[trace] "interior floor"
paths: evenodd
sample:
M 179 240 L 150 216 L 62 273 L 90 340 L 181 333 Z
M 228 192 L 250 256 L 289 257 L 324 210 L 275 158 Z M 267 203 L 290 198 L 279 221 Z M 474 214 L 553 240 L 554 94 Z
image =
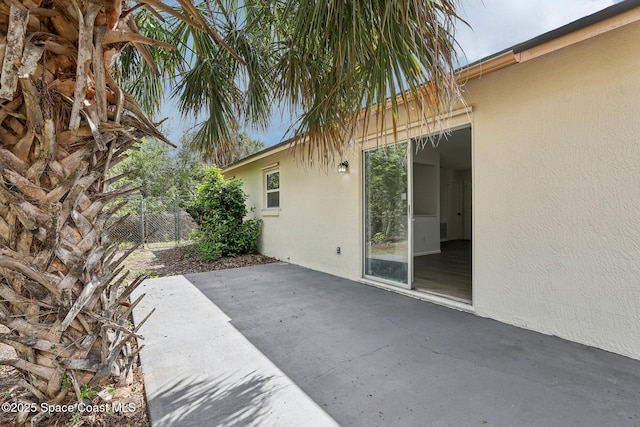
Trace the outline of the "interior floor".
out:
M 425 291 L 468 303 L 472 301 L 471 240 L 441 241 L 441 253 L 414 257 L 414 283 L 415 289 Z

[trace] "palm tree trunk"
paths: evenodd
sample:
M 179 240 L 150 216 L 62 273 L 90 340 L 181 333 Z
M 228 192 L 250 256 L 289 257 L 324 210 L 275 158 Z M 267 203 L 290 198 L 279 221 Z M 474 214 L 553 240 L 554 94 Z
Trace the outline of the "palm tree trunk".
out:
M 23 383 L 40 401 L 59 402 L 80 396 L 82 385 L 97 386 L 125 373 L 133 356 L 129 343 L 137 335 L 126 320 L 136 302 L 126 302 L 138 279 L 127 285 L 109 232 L 120 205 L 116 201 L 128 191 L 109 190 L 108 173 L 144 135 L 164 139 L 134 101 L 114 80 L 111 64 L 125 46 L 132 45 L 148 63 L 153 56 L 147 45 L 171 47 L 166 43 L 141 37 L 133 20 L 134 9 L 147 8 L 150 16 L 170 15 L 198 31 L 170 32 L 183 45 L 198 45 L 184 51 L 201 59 L 181 77 L 181 112 L 197 114 L 206 109 L 209 115 L 195 139 L 195 146 L 213 154 L 230 147 L 231 132 L 239 116 L 265 122 L 274 95 L 296 110 L 304 110 L 293 134 L 305 143 L 302 159 L 326 165 L 342 158 L 352 135 L 372 123 L 382 137 L 388 95 L 400 88 L 402 96 L 389 98 L 391 128 L 398 129 L 399 105 L 407 105 L 411 95 L 418 119 L 427 121 L 443 111 L 450 111 L 461 98 L 453 70 L 456 56 L 451 31 L 456 18 L 456 0 L 432 2 L 306 1 L 265 2 L 245 1 L 241 10 L 237 2 L 208 2 L 197 9 L 190 0 L 177 0 L 184 12 L 179 12 L 157 0 L 138 0 L 130 10 L 122 0 L 1 0 L 0 5 L 0 299 L 0 322 L 11 330 L 0 339 L 16 348 L 18 358 L 0 363 L 15 366 L 23 375 Z M 221 21 L 222 38 L 211 28 Z M 238 85 L 249 77 L 246 93 Z M 232 60 L 247 66 L 242 73 Z M 235 12 L 228 15 L 224 3 Z M 156 72 L 164 67 L 150 66 Z
M 111 241 L 109 233 L 120 205 L 116 200 L 127 192 L 109 192 L 107 172 L 144 136 L 163 138 L 129 95 L 121 90 L 113 79 L 110 65 L 113 57 L 129 42 L 152 43 L 123 26 L 130 17 L 122 10 L 120 1 L 8 0 L 0 4 L 0 185 L 0 322 L 11 331 L 0 335 L 0 340 L 16 348 L 18 358 L 0 361 L 21 371 L 23 383 L 40 401 L 59 402 L 79 397 L 82 386 L 93 387 L 121 379 L 130 367 L 134 354 L 130 341 L 138 335 L 127 319 L 138 301 L 128 303 L 128 296 L 141 279 L 126 283 L 126 273 L 119 265 L 124 257 L 116 258 L 117 242 Z

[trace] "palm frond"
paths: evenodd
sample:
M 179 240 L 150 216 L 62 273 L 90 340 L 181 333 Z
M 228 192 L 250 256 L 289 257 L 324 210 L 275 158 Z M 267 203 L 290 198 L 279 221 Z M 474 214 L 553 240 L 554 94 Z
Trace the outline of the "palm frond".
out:
M 267 126 L 275 102 L 298 118 L 290 130 L 299 142 L 296 152 L 301 160 L 325 164 L 342 156 L 347 143 L 360 131 L 372 125 L 379 135 L 390 126 L 396 139 L 403 119 L 399 113 L 410 97 L 415 99 L 413 115 L 426 122 L 460 102 L 461 98 L 454 74 L 455 51 L 454 26 L 460 20 L 457 14 L 458 0 L 427 1 L 407 0 L 390 2 L 294 0 L 218 0 L 197 3 L 180 1 L 181 8 L 172 9 L 168 27 L 148 13 L 144 23 L 137 21 L 142 35 L 173 42 L 179 48 L 172 52 L 149 49 L 161 72 L 172 71 L 168 79 L 176 83 L 172 92 L 183 116 L 199 118 L 204 129 L 196 133 L 202 152 L 209 156 L 232 146 L 231 138 L 241 125 L 261 129 Z M 140 54 L 135 52 L 122 60 L 127 70 L 138 70 L 129 74 L 131 86 L 127 86 L 148 110 L 157 107 L 162 95 L 162 86 L 149 67 L 144 65 Z M 214 158 L 231 158 L 232 152 L 225 156 L 214 154 Z M 147 0 L 146 4 L 156 4 L 155 0 Z
M 219 43 L 208 34 L 181 23 L 177 24 L 174 30 L 183 44 L 189 46 L 190 62 L 173 91 L 180 112 L 186 117 L 202 118 L 196 129 L 193 145 L 208 159 L 222 166 L 235 156 L 233 141 L 240 126 L 248 124 L 259 128 L 267 126 L 270 117 L 273 92 L 270 86 L 273 77 L 271 49 L 271 38 L 260 24 L 262 18 L 245 8 L 241 10 L 236 2 L 219 0 L 214 4 L 204 2 L 197 5 L 198 12 L 205 16 L 207 25 L 214 26 L 224 43 Z M 242 64 L 236 60 L 236 54 L 243 58 Z
M 348 2 L 303 0 L 299 1 L 287 0 L 284 5 L 284 13 L 290 15 L 286 24 L 279 27 L 278 94 L 303 111 L 294 133 L 305 145 L 298 152 L 303 160 L 317 160 L 324 162 L 333 158 L 327 151 L 339 155 L 353 135 L 358 121 L 364 117 L 364 128 L 369 124 L 370 117 L 376 116 L 377 132 L 381 134 L 389 120 L 396 136 L 400 104 L 407 102 L 409 96 L 420 98 L 416 105 L 422 118 L 427 120 L 448 109 L 461 99 L 454 74 L 455 47 L 454 24 L 459 20 L 456 0 L 374 2 L 358 0 Z
M 133 45 L 126 46 L 117 59 L 116 70 L 116 78 L 123 88 L 137 100 L 145 112 L 151 116 L 156 114 L 164 97 L 166 85 L 174 83 L 176 78 L 186 67 L 186 62 L 184 58 L 184 47 L 178 43 L 174 33 L 174 24 L 170 19 L 166 20 L 155 13 L 143 9 L 136 16 L 136 25 L 139 32 L 146 37 L 175 45 L 177 49 L 169 49 L 153 46 L 146 47 L 150 59 L 146 60 L 138 48 Z M 154 73 L 154 67 L 158 70 L 160 74 Z M 154 65 L 150 66 L 150 60 Z

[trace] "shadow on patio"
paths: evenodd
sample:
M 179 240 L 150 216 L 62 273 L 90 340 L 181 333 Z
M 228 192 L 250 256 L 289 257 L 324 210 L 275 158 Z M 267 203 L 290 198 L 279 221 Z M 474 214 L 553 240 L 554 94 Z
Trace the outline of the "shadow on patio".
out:
M 205 422 L 209 425 L 225 426 L 236 425 L 250 426 L 263 424 L 269 408 L 268 402 L 272 398 L 270 393 L 274 388 L 273 377 L 261 375 L 255 372 L 245 376 L 238 381 L 233 374 L 224 377 L 212 378 L 205 378 L 189 377 L 168 385 L 150 398 L 149 405 L 153 426 L 200 425 Z M 161 413 L 154 414 L 154 408 L 162 409 Z

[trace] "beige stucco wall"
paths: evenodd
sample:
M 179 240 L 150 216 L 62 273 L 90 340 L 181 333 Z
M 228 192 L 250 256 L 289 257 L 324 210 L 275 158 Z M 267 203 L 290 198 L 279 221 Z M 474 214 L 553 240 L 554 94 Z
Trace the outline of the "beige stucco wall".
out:
M 640 36 L 640 24 L 635 23 L 525 63 L 521 63 L 468 82 L 464 94 L 473 113 L 456 117 L 451 124 L 472 123 L 473 177 L 473 304 L 477 314 L 640 359 L 640 176 L 640 55 L 636 55 Z M 352 279 L 362 277 L 362 238 L 361 153 L 357 150 L 348 156 L 350 166 L 347 175 L 329 171 L 307 170 L 297 165 L 289 152 L 281 152 L 228 172 L 244 180 L 244 188 L 251 196 L 248 203 L 260 213 L 263 203 L 263 167 L 278 161 L 281 172 L 281 208 L 278 216 L 265 217 L 260 250 L 279 259 Z M 342 247 L 342 255 L 336 255 L 336 246 Z
M 640 38 L 640 24 L 634 24 L 531 61 L 516 65 L 469 83 L 466 100 L 473 106 L 474 224 L 473 300 L 478 314 L 640 359 L 640 71 L 640 56 L 636 54 Z
M 246 205 L 255 208 L 256 215 L 264 220 L 263 229 L 258 248 L 263 253 L 278 259 L 347 278 L 356 279 L 361 277 L 361 250 L 359 245 L 361 216 L 359 152 L 354 150 L 347 158 L 351 165 L 346 174 L 339 174 L 335 169 L 323 170 L 305 168 L 296 161 L 289 149 L 257 161 L 247 166 L 230 171 L 226 175 L 242 179 L 244 191 L 250 195 Z M 264 210 L 263 168 L 277 162 L 280 173 L 280 209 L 275 212 Z M 341 247 L 341 254 L 337 254 L 336 248 Z

